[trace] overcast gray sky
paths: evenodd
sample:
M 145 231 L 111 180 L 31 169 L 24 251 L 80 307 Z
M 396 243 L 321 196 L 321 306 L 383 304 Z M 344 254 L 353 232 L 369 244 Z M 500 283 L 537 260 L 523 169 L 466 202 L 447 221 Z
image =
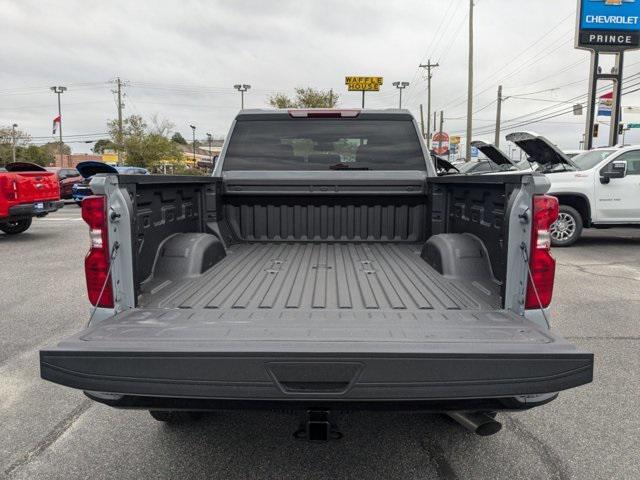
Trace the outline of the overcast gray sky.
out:
M 0 77 L 0 124 L 17 123 L 38 141 L 51 139 L 51 123 L 58 107 L 50 85 L 66 85 L 68 90 L 63 96 L 63 129 L 69 135 L 92 134 L 86 138 L 99 138 L 106 129 L 106 122 L 117 114 L 110 81 L 119 76 L 126 81 L 126 112 L 169 119 L 186 138 L 190 137 L 189 123 L 197 126 L 199 138 L 209 131 L 216 136 L 225 135 L 241 101 L 233 85 L 240 82 L 252 85 L 244 104 L 249 107 L 266 107 L 268 95 L 278 92 L 290 93 L 296 85 L 332 89 L 340 95 L 340 107 L 359 107 L 360 94 L 345 92 L 344 75 L 377 75 L 385 77 L 381 92 L 367 94 L 367 107 L 397 107 L 397 92 L 391 84 L 398 79 L 412 82 L 404 94 L 404 105 L 417 115 L 420 102 L 426 104 L 426 81 L 416 65 L 430 58 L 441 63 L 433 77 L 433 106 L 445 110 L 445 131 L 462 134 L 466 109 L 468 0 L 387 0 L 347 1 L 321 0 L 147 1 L 1 0 L 0 30 L 3 37 Z M 475 137 L 492 140 L 497 85 L 502 82 L 505 96 L 529 96 L 537 100 L 509 99 L 503 103 L 504 122 L 546 108 L 541 114 L 559 112 L 571 105 L 559 103 L 587 93 L 588 52 L 573 49 L 576 0 L 476 0 L 475 19 Z M 577 148 L 585 119 L 567 114 L 521 128 L 538 131 L 565 148 Z M 640 72 L 640 52 L 626 54 L 626 76 Z M 623 105 L 640 105 L 640 94 L 625 95 Z M 73 151 L 88 151 L 90 145 L 72 143 Z M 640 130 L 635 130 L 626 139 L 640 142 Z M 627 82 L 631 91 L 640 81 L 637 76 Z

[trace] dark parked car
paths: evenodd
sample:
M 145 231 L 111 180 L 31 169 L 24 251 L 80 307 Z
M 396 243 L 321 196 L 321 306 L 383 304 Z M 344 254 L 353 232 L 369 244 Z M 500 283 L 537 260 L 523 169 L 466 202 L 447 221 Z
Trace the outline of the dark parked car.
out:
M 149 174 L 148 170 L 140 167 L 124 166 L 112 166 L 102 162 L 94 161 L 81 162 L 76 166 L 81 176 L 82 181 L 72 186 L 72 197 L 78 205 L 85 197 L 93 194 L 89 185 L 94 175 L 100 173 L 133 174 L 140 174 L 144 175 Z
M 82 177 L 78 171 L 74 168 L 47 167 L 45 170 L 56 173 L 59 182 L 60 190 L 60 195 L 62 199 L 72 199 L 72 189 L 73 185 L 82 181 Z

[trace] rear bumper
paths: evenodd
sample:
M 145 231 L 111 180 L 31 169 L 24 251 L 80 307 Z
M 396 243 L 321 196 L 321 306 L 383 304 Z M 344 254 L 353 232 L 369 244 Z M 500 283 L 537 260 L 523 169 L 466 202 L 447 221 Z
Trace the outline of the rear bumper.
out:
M 29 203 L 15 205 L 9 208 L 9 220 L 16 218 L 20 218 L 36 216 L 43 216 L 49 213 L 55 212 L 64 206 L 64 202 L 60 200 L 46 200 L 48 201 Z
M 479 354 L 447 353 L 421 355 L 393 354 L 330 354 L 324 355 L 247 353 L 242 354 L 189 352 L 75 351 L 45 350 L 40 352 L 41 376 L 46 380 L 86 391 L 103 392 L 131 397 L 155 397 L 210 400 L 291 403 L 347 403 L 372 404 L 445 401 L 515 397 L 525 395 L 553 393 L 588 383 L 592 380 L 593 354 L 577 352 L 552 354 Z
M 93 400 L 115 408 L 155 410 L 258 410 L 298 410 L 323 409 L 337 411 L 395 411 L 444 413 L 452 411 L 484 411 L 525 410 L 546 404 L 557 398 L 558 394 L 523 397 L 497 398 L 457 399 L 385 401 L 367 402 L 351 400 L 327 399 L 318 400 L 292 399 L 286 401 L 278 400 L 228 400 L 174 397 L 157 397 L 111 394 L 99 392 L 85 391 L 86 395 Z

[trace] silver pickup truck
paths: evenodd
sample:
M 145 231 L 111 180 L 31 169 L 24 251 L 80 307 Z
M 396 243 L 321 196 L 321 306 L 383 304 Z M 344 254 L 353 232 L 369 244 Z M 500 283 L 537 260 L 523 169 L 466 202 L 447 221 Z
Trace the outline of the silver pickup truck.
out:
M 376 409 L 446 413 L 476 434 L 488 435 L 501 429 L 494 413 L 503 410 L 523 410 L 550 402 L 560 392 L 592 381 L 593 355 L 579 350 L 550 330 L 548 306 L 552 298 L 555 262 L 550 253 L 549 228 L 557 216 L 558 200 L 544 194 L 550 186 L 545 176 L 530 172 L 477 176 L 437 176 L 414 119 L 404 110 L 310 110 L 272 111 L 244 110 L 236 117 L 212 177 L 100 174 L 90 183 L 94 195 L 83 200 L 82 216 L 90 228 L 91 247 L 85 262 L 89 299 L 95 307 L 88 328 L 39 353 L 42 378 L 84 391 L 90 398 L 114 407 L 146 409 L 158 420 L 179 422 L 208 410 L 272 408 L 300 412 L 303 427 L 296 434 L 311 439 L 327 439 L 337 435 L 331 412 Z

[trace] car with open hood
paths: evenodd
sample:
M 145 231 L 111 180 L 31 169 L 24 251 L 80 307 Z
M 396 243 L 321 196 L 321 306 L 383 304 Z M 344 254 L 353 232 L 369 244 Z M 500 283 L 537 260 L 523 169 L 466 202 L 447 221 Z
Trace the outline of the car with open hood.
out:
M 547 139 L 532 132 L 515 132 L 506 136 L 507 140 L 512 141 L 526 152 L 530 161 L 540 165 L 539 171 L 546 174 L 551 183 L 549 194 L 556 196 L 560 203 L 558 220 L 551 226 L 551 241 L 554 246 L 570 246 L 579 239 L 584 228 L 604 228 L 616 226 L 640 226 L 640 145 L 621 147 L 609 147 L 596 149 L 585 152 L 570 159 Z
M 514 171 L 520 170 L 514 161 L 498 148 L 492 144 L 479 140 L 471 141 L 471 146 L 477 148 L 486 158 L 486 159 L 468 163 L 460 169 L 461 173 L 470 174 L 478 174 Z

